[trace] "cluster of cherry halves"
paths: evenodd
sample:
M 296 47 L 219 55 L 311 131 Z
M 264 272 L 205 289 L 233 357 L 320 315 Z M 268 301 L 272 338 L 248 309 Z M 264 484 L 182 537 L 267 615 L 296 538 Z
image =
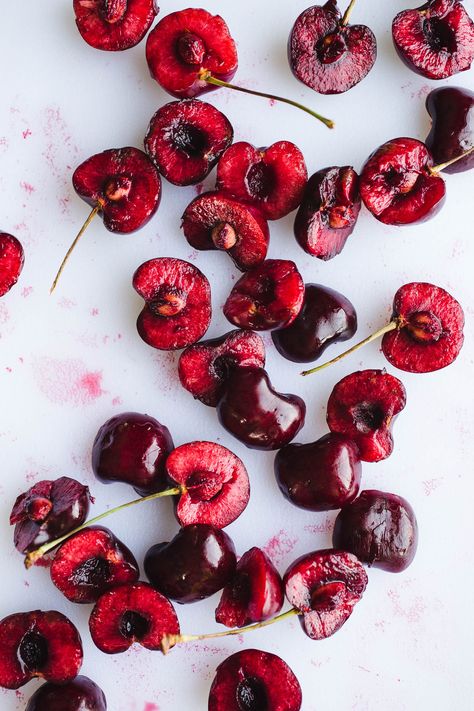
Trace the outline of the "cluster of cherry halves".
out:
M 282 578 L 263 549 L 254 547 L 237 559 L 231 538 L 222 530 L 244 511 L 251 491 L 245 464 L 227 448 L 213 442 L 192 442 L 175 448 L 169 430 L 151 416 L 126 412 L 104 423 L 93 444 L 93 471 L 100 480 L 130 483 L 142 497 L 88 520 L 89 489 L 69 477 L 39 482 L 18 497 L 11 514 L 16 546 L 31 566 L 55 548 L 50 570 L 53 583 L 70 601 L 95 604 L 90 617 L 91 637 L 99 649 L 110 654 L 126 651 L 134 642 L 165 652 L 175 644 L 254 629 L 297 614 L 309 638 L 326 639 L 345 623 L 368 583 L 363 563 L 397 573 L 411 564 L 417 547 L 417 523 L 411 504 L 395 494 L 372 490 L 360 491 L 361 461 L 376 462 L 389 456 L 393 447 L 391 424 L 406 402 L 402 381 L 382 370 L 362 370 L 340 380 L 329 397 L 327 412 L 329 433 L 310 445 L 290 443 L 304 424 L 305 404 L 300 397 L 275 391 L 265 370 L 265 346 L 257 331 L 269 330 L 280 354 L 297 363 L 312 363 L 334 342 L 352 338 L 358 325 L 355 309 L 345 296 L 318 284 L 305 284 L 293 261 L 266 258 L 269 241 L 268 220 L 278 220 L 297 208 L 294 236 L 306 252 L 326 261 L 339 253 L 355 226 L 362 201 L 372 214 L 387 225 L 412 224 L 433 215 L 443 202 L 445 187 L 439 171 L 461 171 L 472 167 L 474 94 L 453 86 L 432 91 L 426 103 L 434 124 L 425 144 L 409 137 L 390 140 L 373 153 L 358 176 L 351 166 L 325 168 L 309 178 L 302 153 L 292 142 L 280 141 L 265 149 L 233 140 L 233 128 L 224 114 L 195 96 L 220 86 L 243 90 L 228 83 L 238 67 L 235 44 L 223 19 L 198 8 L 171 13 L 158 23 L 147 40 L 147 58 L 153 78 L 180 100 L 164 105 L 152 118 L 145 140 L 146 153 L 131 147 L 104 151 L 81 164 L 73 174 L 74 189 L 93 209 L 74 244 L 97 213 L 111 232 L 129 233 L 144 225 L 159 207 L 162 176 L 175 185 L 200 184 L 217 163 L 216 190 L 198 195 L 183 213 L 182 229 L 193 248 L 225 250 L 244 275 L 235 283 L 223 310 L 236 329 L 217 339 L 202 341 L 211 319 L 210 284 L 200 270 L 183 260 L 158 257 L 139 266 L 132 283 L 146 303 L 136 325 L 143 340 L 161 350 L 185 349 L 178 360 L 181 384 L 205 405 L 216 407 L 220 423 L 247 447 L 276 451 L 275 474 L 283 495 L 296 506 L 313 511 L 339 510 L 333 534 L 333 548 L 311 552 L 293 563 Z M 18 688 L 37 675 L 49 681 L 29 701 L 28 711 L 51 711 L 53 702 L 65 703 L 68 693 L 88 702 L 95 711 L 106 709 L 105 697 L 95 683 L 78 675 L 82 661 L 81 637 L 72 623 L 60 613 L 38 611 L 11 615 L 0 622 L 0 686 Z M 391 321 L 346 353 L 382 335 L 382 352 L 393 366 L 409 372 L 429 372 L 449 365 L 462 349 L 464 316 L 460 304 L 441 287 L 419 281 L 402 286 L 395 295 Z M 376 41 L 368 27 L 348 24 L 354 1 L 343 15 L 333 0 L 303 12 L 293 27 L 289 44 L 290 65 L 296 77 L 320 93 L 340 93 L 359 82 L 375 63 Z M 431 0 L 423 8 L 401 12 L 392 24 L 395 46 L 414 69 L 430 78 L 443 78 L 469 67 L 474 53 L 474 23 L 456 0 Z M 286 696 L 288 711 L 301 709 L 301 688 L 284 660 L 266 652 L 246 649 L 221 663 L 208 699 L 211 711 L 274 708 Z M 95 48 L 115 51 L 131 47 L 143 38 L 157 13 L 152 0 L 85 3 L 74 0 L 77 25 L 84 39 Z M 171 542 L 154 544 L 144 559 L 149 583 L 139 582 L 139 567 L 131 551 L 98 521 L 119 509 L 171 495 L 181 528 Z M 232 629 L 211 635 L 181 635 L 171 600 L 184 604 L 209 596 L 222 589 L 215 620 Z M 1 233 L 1 295 L 19 279 L 24 253 L 15 237 Z M 315 115 L 329 125 L 333 123 L 292 101 L 271 95 Z M 292 608 L 280 615 L 285 593 Z M 309 374 L 342 357 L 303 372 Z

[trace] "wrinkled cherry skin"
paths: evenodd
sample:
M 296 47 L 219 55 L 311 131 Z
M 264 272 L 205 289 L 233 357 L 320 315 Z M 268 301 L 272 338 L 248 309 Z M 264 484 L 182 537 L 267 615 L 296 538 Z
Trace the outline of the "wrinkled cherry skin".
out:
M 14 536 L 15 547 L 22 553 L 27 553 L 50 541 L 54 540 L 79 526 L 86 520 L 89 510 L 90 495 L 88 487 L 69 477 L 61 477 L 55 481 L 45 480 L 38 482 L 25 492 L 19 495 L 16 500 L 10 515 L 10 524 L 15 525 Z
M 288 665 L 279 657 L 271 653 L 253 649 L 247 649 L 231 655 L 218 666 L 209 694 L 208 711 L 299 711 L 302 707 L 302 693 L 300 685 L 296 677 Z
M 105 696 L 103 692 L 98 685 L 86 676 L 77 676 L 74 680 L 62 685 L 55 684 L 48 682 L 44 684 L 31 696 L 26 707 L 25 711 L 107 711 L 107 704 Z
M 146 574 L 152 585 L 168 598 L 182 604 L 194 602 L 208 597 L 224 587 L 231 580 L 236 568 L 236 558 L 234 544 L 228 535 L 223 531 L 207 524 L 196 524 L 183 527 L 169 543 L 161 543 L 151 547 L 146 554 L 144 564 Z
M 351 302 L 341 294 L 327 287 L 317 284 L 306 284 L 303 305 L 298 315 L 292 324 L 285 328 L 272 331 L 272 340 L 279 353 L 290 361 L 301 363 L 307 363 L 317 360 L 329 345 L 352 338 L 357 329 L 357 315 Z
M 92 468 L 96 477 L 103 483 L 123 482 L 131 485 L 141 497 L 167 488 L 168 482 L 165 470 L 165 460 L 174 447 L 173 440 L 168 429 L 154 418 L 140 413 L 126 412 L 109 419 L 99 430 L 94 440 L 92 452 Z
M 17 282 L 23 268 L 24 260 L 24 251 L 22 246 L 18 239 L 8 233 L 0 232 L 0 297 L 4 296 Z
M 281 448 L 292 440 L 303 426 L 306 412 L 305 402 L 297 395 L 277 393 L 273 388 L 268 375 L 263 368 L 233 368 L 229 374 L 226 390 L 217 407 L 217 413 L 221 425 L 249 448 L 265 450 L 273 450 Z
M 426 103 L 427 110 L 432 120 L 431 130 L 426 139 L 425 143 L 432 154 L 436 164 L 444 163 L 464 153 L 474 145 L 474 92 L 460 87 L 449 86 L 435 89 L 427 96 Z M 474 153 L 444 169 L 445 173 L 453 173 L 462 172 L 474 168 Z
M 333 545 L 356 555 L 359 560 L 371 566 L 380 568 L 389 572 L 400 572 L 406 569 L 412 562 L 416 553 L 418 540 L 418 525 L 413 509 L 405 499 L 397 495 L 376 490 L 365 490 L 352 502 L 343 507 L 336 519 L 333 534 Z
M 361 470 L 358 448 L 354 441 L 343 435 L 329 433 L 315 442 L 307 444 L 290 444 L 278 451 L 274 463 L 275 476 L 281 491 L 287 499 L 298 507 L 313 511 L 325 511 L 339 508 L 355 498 L 359 490 Z

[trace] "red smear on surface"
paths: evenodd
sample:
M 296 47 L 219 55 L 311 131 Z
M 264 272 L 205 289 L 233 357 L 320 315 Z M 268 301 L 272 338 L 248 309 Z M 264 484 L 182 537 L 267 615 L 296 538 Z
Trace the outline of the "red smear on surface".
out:
M 36 191 L 35 187 L 29 183 L 25 181 L 21 181 L 20 183 L 20 187 L 26 192 L 31 195 L 32 193 Z
M 28 287 L 24 287 L 21 291 L 21 296 L 24 298 L 26 298 L 31 295 L 33 291 L 33 287 L 31 286 L 26 286 Z
M 285 557 L 287 555 L 293 550 L 299 539 L 290 537 L 287 531 L 281 529 L 276 535 L 271 538 L 263 548 L 264 552 L 269 556 L 274 565 L 279 565 Z
M 159 707 L 155 704 L 151 702 L 147 702 L 146 701 L 145 706 L 143 711 L 159 711 Z
M 51 402 L 62 405 L 69 404 L 76 406 L 91 404 L 105 393 L 101 386 L 102 382 L 102 371 L 88 371 L 84 363 L 78 359 L 71 359 L 61 360 L 48 357 L 37 358 L 33 365 L 33 373 L 37 386 L 41 391 Z

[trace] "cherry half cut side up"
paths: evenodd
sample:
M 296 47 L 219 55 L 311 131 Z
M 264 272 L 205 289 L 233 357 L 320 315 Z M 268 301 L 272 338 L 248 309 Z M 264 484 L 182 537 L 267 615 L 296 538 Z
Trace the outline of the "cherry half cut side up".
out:
M 393 42 L 400 57 L 409 68 L 428 79 L 440 80 L 469 69 L 474 58 L 474 23 L 462 3 L 457 0 L 430 0 L 420 7 L 401 11 L 393 20 L 392 29 Z
M 79 633 L 73 623 L 64 615 L 56 611 L 36 611 L 12 614 L 0 621 L 0 687 L 7 689 L 17 689 L 37 677 L 56 683 L 66 683 L 72 681 L 77 675 L 82 665 L 83 657 L 82 643 Z
M 321 94 L 339 94 L 351 89 L 367 75 L 374 65 L 377 54 L 377 43 L 373 33 L 366 25 L 349 25 L 349 20 L 356 0 L 352 0 L 342 16 L 335 0 L 329 0 L 322 6 L 314 6 L 307 9 L 299 15 L 292 29 L 288 44 L 288 56 L 290 67 L 295 77 L 304 84 Z
M 288 104 L 304 111 L 325 124 L 328 128 L 333 128 L 333 122 L 299 103 L 283 97 L 248 89 L 229 83 L 237 71 L 238 61 L 236 45 L 224 20 L 219 16 L 198 8 L 190 8 L 171 13 L 160 20 L 148 36 L 146 47 L 146 56 L 151 75 L 166 91 L 178 98 L 193 98 L 203 93 L 222 87 Z
M 158 12 L 157 0 L 74 0 L 73 7 L 76 18 L 76 25 L 82 37 L 88 44 L 96 49 L 108 51 L 122 51 L 135 46 L 143 39 Z
M 440 172 L 459 161 L 465 159 L 474 152 L 474 147 L 444 163 L 436 165 L 430 152 L 425 144 L 413 138 L 401 137 L 384 143 L 369 157 L 362 169 L 360 177 L 360 193 L 365 206 L 375 218 L 385 224 L 401 226 L 422 222 L 434 216 L 441 208 L 444 202 L 446 190 L 445 182 Z
M 150 158 L 141 150 L 131 147 L 117 149 L 110 149 L 94 155 L 77 167 L 72 178 L 73 186 L 78 195 L 93 208 L 91 212 L 68 250 L 53 281 L 50 292 L 53 292 L 68 260 L 78 242 L 96 215 L 100 214 L 107 230 L 119 234 L 128 234 L 137 230 L 146 224 L 156 212 L 160 203 L 161 195 L 161 179 L 157 169 Z
M 209 695 L 208 711 L 299 711 L 302 707 L 302 694 L 300 685 L 295 675 L 288 665 L 279 657 L 271 653 L 253 649 L 246 649 L 233 654 L 223 661 L 217 668 L 215 677 L 212 683 Z
M 432 372 L 450 365 L 458 356 L 464 341 L 463 331 L 464 321 L 463 309 L 456 299 L 440 287 L 425 282 L 413 282 L 403 286 L 396 292 L 393 303 L 392 319 L 388 324 L 338 356 L 323 364 L 302 372 L 303 376 L 322 370 L 382 336 L 382 351 L 392 365 L 407 372 L 418 373 Z

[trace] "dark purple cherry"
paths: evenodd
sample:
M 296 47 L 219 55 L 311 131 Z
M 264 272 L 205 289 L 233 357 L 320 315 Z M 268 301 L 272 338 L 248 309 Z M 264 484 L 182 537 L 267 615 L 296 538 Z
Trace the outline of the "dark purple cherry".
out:
M 294 362 L 307 363 L 317 360 L 328 346 L 333 343 L 350 339 L 355 333 L 357 329 L 357 315 L 351 302 L 341 294 L 327 287 L 317 284 L 310 283 L 305 285 L 304 301 L 301 310 L 293 323 L 286 328 L 273 331 L 271 335 L 276 348 L 282 356 Z
M 333 545 L 354 554 L 362 562 L 374 567 L 378 567 L 390 572 L 401 572 L 411 564 L 417 550 L 418 534 L 417 520 L 410 504 L 403 498 L 394 494 L 375 490 L 365 490 L 352 502 L 345 506 L 337 516 L 333 534 Z
M 361 470 L 358 448 L 354 441 L 343 435 L 331 433 L 310 444 L 290 444 L 279 451 L 276 456 L 274 465 L 275 475 L 281 491 L 286 498 L 298 507 L 314 511 L 323 511 L 340 508 L 357 496 L 360 484 Z
M 56 684 L 49 682 L 42 685 L 33 695 L 29 700 L 27 705 L 25 711 L 107 711 L 107 705 L 105 695 L 98 685 L 86 676 L 77 676 L 74 680 L 64 684 Z
M 154 418 L 141 413 L 127 412 L 113 417 L 103 424 L 95 437 L 92 453 L 92 468 L 96 477 L 103 483 L 123 482 L 131 485 L 139 495 L 144 496 L 166 489 L 168 482 L 165 470 L 165 461 L 174 446 L 169 430 Z
M 228 535 L 222 530 L 206 524 L 195 524 L 183 527 L 170 542 L 154 545 L 147 552 L 144 563 L 145 572 L 152 585 L 165 596 L 179 603 L 189 603 L 209 597 L 224 587 L 233 577 L 236 567 L 236 558 L 234 544 Z
M 274 390 L 267 373 L 263 368 L 233 368 L 229 373 L 226 390 L 217 407 L 218 418 L 223 427 L 250 448 L 265 450 L 279 449 L 290 442 L 303 426 L 306 410 L 305 402 L 298 396 L 291 394 L 282 394 Z
M 426 100 L 426 108 L 432 120 L 431 130 L 425 142 L 432 154 L 436 164 L 442 164 L 462 154 L 474 146 L 474 92 L 464 88 L 451 86 L 446 86 L 431 91 Z M 474 168 L 474 153 L 473 153 L 443 169 L 448 173 L 455 173 Z

